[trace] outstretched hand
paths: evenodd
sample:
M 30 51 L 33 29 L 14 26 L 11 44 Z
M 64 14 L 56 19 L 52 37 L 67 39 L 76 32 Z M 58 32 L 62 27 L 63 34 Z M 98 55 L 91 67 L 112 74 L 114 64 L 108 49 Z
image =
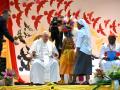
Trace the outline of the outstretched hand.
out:
M 94 60 L 94 59 L 98 59 L 100 58 L 94 55 L 91 55 L 91 59 Z
M 104 60 L 109 60 L 109 58 L 105 57 L 101 58 Z

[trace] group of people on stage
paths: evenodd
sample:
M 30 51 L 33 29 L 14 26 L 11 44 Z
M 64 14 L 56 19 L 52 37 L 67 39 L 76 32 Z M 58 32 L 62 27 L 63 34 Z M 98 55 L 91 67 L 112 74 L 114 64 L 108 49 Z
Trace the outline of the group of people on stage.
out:
M 32 45 L 31 44 L 30 52 L 33 59 L 32 59 L 33 61 L 30 73 L 30 79 L 33 84 L 43 84 L 46 82 L 53 82 L 57 83 L 64 84 L 64 76 L 65 74 L 69 75 L 69 78 L 68 83 L 71 84 L 75 84 L 76 82 L 76 77 L 81 75 L 85 75 L 86 77 L 86 79 L 84 83 L 82 84 L 89 84 L 89 75 L 93 74 L 92 73 L 92 64 L 91 55 L 92 51 L 91 42 L 91 38 L 90 31 L 88 25 L 85 21 L 84 19 L 79 19 L 77 22 L 77 26 L 78 30 L 75 37 L 75 41 L 73 38 L 72 30 L 74 29 L 74 23 L 70 16 L 66 22 L 62 16 L 60 17 L 54 17 L 51 23 L 49 30 L 51 34 L 51 36 L 49 39 L 49 32 L 45 31 L 40 39 L 34 41 Z M 65 38 L 62 37 L 65 36 Z M 76 48 L 76 53 L 75 51 Z
M 77 20 L 77 29 L 75 37 L 75 39 L 73 39 L 73 36 L 72 31 L 74 28 L 74 22 L 69 18 L 67 22 L 66 21 L 65 22 L 63 17 L 54 17 L 52 22 L 51 23 L 49 30 L 44 32 L 41 38 L 33 42 L 33 43 L 30 50 L 33 60 L 33 61 L 30 73 L 30 79 L 33 84 L 45 84 L 45 82 L 52 82 L 61 84 L 65 84 L 64 80 L 64 76 L 66 73 L 69 77 L 68 82 L 68 84 L 77 84 L 76 81 L 77 76 L 81 77 L 85 76 L 85 80 L 81 83 L 79 84 L 89 85 L 90 75 L 92 75 L 92 57 L 94 57 L 94 55 L 92 55 L 92 51 L 91 38 L 90 30 L 88 25 L 84 19 L 81 19 Z M 109 35 L 108 40 L 109 43 L 107 45 L 105 44 L 104 43 L 101 49 L 100 56 L 101 61 L 100 62 L 100 68 L 103 69 L 104 72 L 106 72 L 111 69 L 113 65 L 116 65 L 120 67 L 119 55 L 120 51 L 120 46 L 117 46 L 115 40 L 116 42 L 116 36 L 114 35 Z M 51 33 L 50 39 L 49 36 L 49 32 Z M 62 37 L 65 36 L 65 38 Z
M 54 17 L 50 25 L 49 31 L 44 31 L 41 38 L 38 39 L 33 42 L 31 46 L 29 51 L 31 60 L 30 79 L 31 84 L 35 84 L 39 85 L 41 84 L 45 84 L 45 82 L 52 82 L 57 83 L 64 84 L 64 76 L 65 74 L 69 75 L 69 78 L 68 83 L 71 84 L 76 84 L 76 80 L 77 76 L 86 76 L 85 81 L 79 84 L 89 84 L 90 75 L 92 74 L 92 50 L 91 37 L 90 30 L 88 25 L 84 19 L 80 19 L 76 21 L 77 25 L 77 30 L 75 36 L 72 32 L 74 28 L 74 21 L 69 16 L 67 22 L 63 16 L 59 16 L 61 17 Z M 111 34 L 108 38 L 109 43 L 107 45 L 103 44 L 100 54 L 100 60 L 101 58 L 100 66 L 104 71 L 105 72 L 111 68 L 113 64 L 114 65 L 120 66 L 120 62 L 118 59 L 120 51 L 120 46 L 117 46 L 116 42 L 116 36 Z M 2 49 L 2 45 L 3 35 L 7 36 L 6 37 L 17 45 L 18 44 L 8 32 L 6 26 L 6 20 L 8 19 L 4 19 L 4 17 L 8 17 L 9 15 L 7 11 L 3 11 L 3 17 L 1 18 L 0 16 L 0 53 Z M 73 40 L 73 35 L 76 38 L 74 39 Z M 65 37 L 65 38 L 62 37 L 66 36 Z
M 76 84 L 76 77 L 79 76 L 84 76 L 87 78 L 80 84 L 89 84 L 90 75 L 92 75 L 92 52 L 91 37 L 90 30 L 88 25 L 84 19 L 81 19 L 77 20 L 77 29 L 78 29 L 75 36 L 75 40 L 74 41 L 72 31 L 74 28 L 74 22 L 69 18 L 67 22 L 65 22 L 63 17 L 54 17 L 52 22 L 51 23 L 49 30 L 51 34 L 51 36 L 49 39 L 49 34 L 48 32 L 44 32 L 42 38 L 39 39 L 34 42 L 31 47 L 30 51 L 34 59 L 33 60 L 33 64 L 32 64 L 30 77 L 31 82 L 39 84 L 43 84 L 48 81 L 49 82 L 53 82 L 57 83 L 64 84 L 64 76 L 65 74 L 69 75 L 68 84 Z M 108 37 L 109 44 L 107 46 L 103 45 L 101 50 L 100 57 L 101 59 L 105 59 L 100 62 L 100 66 L 105 72 L 107 68 L 107 66 L 112 67 L 112 65 L 120 65 L 120 61 L 114 59 L 118 59 L 117 54 L 113 56 L 111 61 L 107 60 L 111 57 L 106 57 L 105 53 L 107 53 L 107 51 L 111 51 L 120 52 L 120 48 L 117 49 L 115 41 L 116 40 L 116 36 L 112 35 Z M 65 38 L 62 37 L 65 36 Z

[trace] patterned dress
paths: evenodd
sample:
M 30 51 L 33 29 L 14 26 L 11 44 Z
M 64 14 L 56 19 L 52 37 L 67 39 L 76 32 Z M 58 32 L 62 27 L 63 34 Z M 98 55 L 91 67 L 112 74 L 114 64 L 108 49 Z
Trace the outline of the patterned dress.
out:
M 60 73 L 61 75 L 66 74 L 73 74 L 74 58 L 75 58 L 74 47 L 74 42 L 72 38 L 73 37 L 68 37 L 64 39 L 63 44 L 63 52 L 60 58 Z

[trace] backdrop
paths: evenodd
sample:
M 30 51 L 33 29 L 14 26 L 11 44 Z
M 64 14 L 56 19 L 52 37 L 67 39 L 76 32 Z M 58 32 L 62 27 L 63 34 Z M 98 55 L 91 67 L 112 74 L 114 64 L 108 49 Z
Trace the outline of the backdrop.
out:
M 35 37 L 42 33 L 44 30 L 48 30 L 50 22 L 53 16 L 61 16 L 59 15 L 67 16 L 72 15 L 77 19 L 81 18 L 85 19 L 88 24 L 89 24 L 92 36 L 92 40 L 93 54 L 99 56 L 100 49 L 102 44 L 105 42 L 107 42 L 107 38 L 110 33 L 114 33 L 117 37 L 117 41 L 119 44 L 120 40 L 120 20 L 119 16 L 120 16 L 119 8 L 120 4 L 120 0 L 71 0 L 0 0 L 0 12 L 5 8 L 10 9 L 11 13 L 11 17 L 9 20 L 8 24 L 9 32 L 18 40 L 20 44 L 16 46 L 15 46 L 10 42 L 7 41 L 4 45 L 2 56 L 7 57 L 7 67 L 9 68 L 13 68 L 17 73 L 19 81 L 24 82 L 29 82 L 29 69 L 26 65 L 30 63 L 29 62 L 26 58 L 27 57 L 29 48 Z

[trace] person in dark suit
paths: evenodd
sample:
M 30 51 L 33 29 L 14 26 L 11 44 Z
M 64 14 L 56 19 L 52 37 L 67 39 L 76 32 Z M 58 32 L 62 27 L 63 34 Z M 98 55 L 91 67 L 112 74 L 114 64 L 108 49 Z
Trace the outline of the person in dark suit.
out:
M 0 57 L 1 55 L 2 48 L 3 46 L 3 42 L 5 42 L 5 39 L 4 41 L 3 36 L 5 36 L 7 38 L 16 45 L 18 45 L 18 42 L 14 40 L 14 39 L 10 34 L 8 31 L 7 26 L 7 21 L 10 15 L 9 14 L 8 10 L 4 10 L 2 13 L 2 16 L 0 16 Z
M 51 20 L 51 24 L 49 30 L 51 34 L 51 38 L 52 42 L 55 41 L 55 45 L 59 53 L 59 58 L 61 56 L 62 42 L 63 38 L 63 34 L 62 29 L 61 31 L 59 27 L 62 27 L 62 20 L 61 19 L 63 18 L 59 17 L 54 17 L 52 21 Z

